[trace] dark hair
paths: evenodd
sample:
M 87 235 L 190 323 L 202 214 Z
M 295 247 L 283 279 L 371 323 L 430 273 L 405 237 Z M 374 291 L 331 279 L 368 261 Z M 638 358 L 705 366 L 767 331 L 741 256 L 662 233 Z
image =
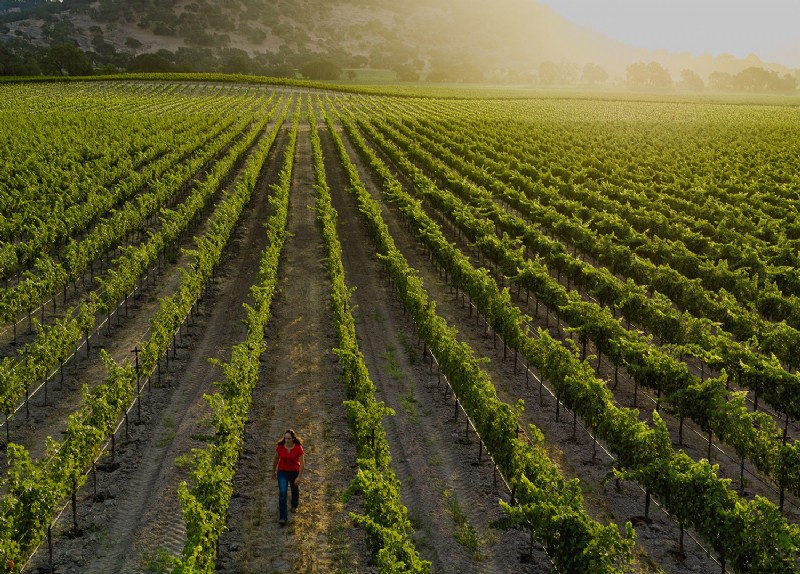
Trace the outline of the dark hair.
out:
M 289 433 L 292 436 L 294 443 L 302 445 L 303 442 L 301 438 L 297 435 L 293 429 L 287 429 L 283 434 L 282 438 L 278 441 L 278 445 L 285 445 L 285 434 Z

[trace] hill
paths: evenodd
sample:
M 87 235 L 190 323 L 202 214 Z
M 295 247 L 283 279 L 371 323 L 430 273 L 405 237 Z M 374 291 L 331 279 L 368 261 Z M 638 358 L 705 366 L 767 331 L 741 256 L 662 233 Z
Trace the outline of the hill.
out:
M 458 9 L 445 0 L 353 0 L 332 2 L 321 0 L 65 0 L 61 3 L 44 0 L 0 0 L 0 32 L 5 70 L 0 73 L 74 73 L 64 62 L 81 55 L 47 53 L 52 47 L 77 46 L 95 69 L 154 71 L 218 71 L 334 79 L 344 71 L 374 68 L 392 70 L 396 79 L 475 82 L 566 84 L 623 84 L 628 81 L 630 64 L 656 62 L 677 80 L 688 67 L 706 82 L 714 73 L 733 76 L 750 67 L 762 68 L 774 75 L 792 71 L 765 63 L 753 56 L 743 60 L 729 56 L 694 58 L 687 54 L 673 54 L 636 49 L 572 23 L 534 0 L 459 0 Z

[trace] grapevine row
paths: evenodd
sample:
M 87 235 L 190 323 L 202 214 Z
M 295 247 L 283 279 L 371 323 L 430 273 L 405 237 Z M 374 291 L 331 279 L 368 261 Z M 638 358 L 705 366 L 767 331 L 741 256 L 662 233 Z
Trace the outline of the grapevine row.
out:
M 461 138 L 457 144 L 448 143 L 459 152 L 455 157 L 484 185 L 529 216 L 537 215 L 536 220 L 609 267 L 613 271 L 635 279 L 638 283 L 667 295 L 681 308 L 719 323 L 741 341 L 747 342 L 754 336 L 758 336 L 759 346 L 767 357 L 761 363 L 769 363 L 769 355 L 774 352 L 792 371 L 800 351 L 800 299 L 783 295 L 773 281 L 767 281 L 754 293 L 755 282 L 749 277 L 742 277 L 742 271 L 728 268 L 729 253 L 723 253 L 720 265 L 711 265 L 698 260 L 685 246 L 686 228 L 678 239 L 649 238 L 643 233 L 634 231 L 619 214 L 630 208 L 602 203 L 606 188 L 587 197 L 573 197 L 575 187 L 561 185 L 549 190 L 526 176 L 530 168 L 509 154 L 496 151 L 507 146 L 493 139 L 491 145 Z M 691 337 L 693 329 L 709 338 L 711 324 L 696 321 L 692 328 L 683 326 L 684 319 L 667 307 L 664 312 L 670 316 L 662 325 L 672 337 Z M 774 372 L 773 366 L 751 369 L 751 377 L 781 377 L 785 382 L 789 377 L 777 373 L 763 376 L 762 371 Z M 735 352 L 752 363 L 755 353 L 740 342 Z M 732 336 L 717 331 L 726 339 L 717 345 L 724 352 L 731 353 Z M 655 224 L 652 217 L 642 216 L 639 227 L 652 228 Z M 706 290 L 699 279 L 688 279 L 706 268 Z M 791 273 L 792 260 L 784 260 L 781 273 Z M 441 131 L 434 127 L 423 130 L 435 137 L 441 137 Z M 778 324 L 770 324 L 759 317 L 759 312 Z M 738 357 L 727 361 L 730 366 L 738 366 Z M 576 213 L 579 217 L 559 215 L 559 213 Z M 522 188 L 530 199 L 513 188 Z M 487 182 L 485 175 L 488 171 L 494 174 Z M 728 292 L 738 293 L 739 302 Z M 531 200 L 541 201 L 541 206 L 534 205 Z M 431 124 L 421 118 L 420 123 Z M 470 160 L 465 164 L 462 156 Z
M 37 257 L 98 220 L 111 209 L 131 199 L 147 182 L 156 180 L 172 165 L 194 153 L 200 144 L 216 136 L 234 123 L 234 117 L 214 116 L 216 125 L 195 121 L 200 109 L 175 124 L 175 116 L 162 119 L 163 125 L 151 125 L 147 117 L 133 116 L 120 129 L 121 133 L 135 132 L 127 137 L 143 144 L 152 140 L 154 133 L 165 134 L 148 148 L 137 150 L 132 143 L 124 150 L 104 142 L 94 144 L 105 149 L 105 154 L 85 150 L 68 165 L 54 166 L 32 148 L 24 158 L 8 158 L 9 167 L 20 161 L 33 164 L 29 171 L 13 175 L 10 181 L 0 187 L 14 190 L 0 195 L 10 203 L 12 218 L 5 222 L 12 225 L 3 237 L 10 240 L 19 235 L 24 241 L 4 245 L 0 277 L 8 278 L 11 272 L 28 265 Z M 48 126 L 48 131 L 57 130 L 65 140 L 82 139 L 81 134 L 64 133 L 66 126 Z M 100 117 L 97 130 L 107 132 L 110 118 Z M 47 132 L 26 124 L 24 133 L 29 140 L 33 131 Z M 66 146 L 60 153 L 68 157 L 77 153 Z M 33 188 L 40 194 L 28 199 Z M 99 160 L 108 162 L 109 166 L 98 165 Z
M 486 193 L 478 200 L 475 186 L 464 185 L 458 176 L 449 177 L 448 182 L 472 197 L 482 209 L 489 210 L 495 222 L 511 235 L 522 238 L 526 246 L 547 260 L 551 267 L 571 280 L 584 284 L 589 292 L 605 305 L 620 309 L 631 320 L 648 327 L 662 340 L 678 346 L 677 351 L 683 355 L 697 356 L 714 370 L 724 369 L 742 385 L 755 391 L 757 401 L 760 396 L 778 410 L 793 418 L 800 418 L 800 378 L 795 374 L 788 373 L 769 355 L 774 352 L 791 366 L 800 351 L 800 333 L 784 324 L 766 325 L 756 317 L 734 308 L 728 300 L 717 304 L 708 293 L 696 293 L 697 284 L 665 266 L 657 268 L 619 247 L 612 247 L 607 237 L 599 237 L 547 207 L 538 207 L 519 193 L 498 181 L 505 169 L 499 164 L 484 168 L 465 162 L 457 155 L 440 145 L 430 145 L 438 155 L 474 180 L 481 183 L 523 212 L 541 222 L 549 219 L 546 225 L 600 260 L 608 262 L 603 252 L 614 250 L 615 261 L 626 261 L 629 266 L 639 266 L 649 270 L 646 276 L 634 275 L 638 281 L 645 281 L 654 296 L 645 297 L 645 289 L 630 282 L 622 283 L 607 270 L 594 268 L 572 256 L 560 245 L 536 232 L 520 220 L 510 217 L 494 206 Z M 737 342 L 732 335 L 713 325 L 708 318 L 721 319 L 734 315 L 737 322 L 755 321 L 758 326 L 759 342 L 763 355 L 755 351 L 749 342 Z M 700 319 L 673 311 L 671 305 L 673 300 L 683 308 L 700 313 Z M 440 173 L 442 168 L 422 157 L 428 168 Z M 702 309 L 691 306 L 691 301 L 704 301 Z M 588 234 L 577 238 L 580 229 L 584 229 Z M 659 293 L 666 293 L 672 300 L 663 297 Z

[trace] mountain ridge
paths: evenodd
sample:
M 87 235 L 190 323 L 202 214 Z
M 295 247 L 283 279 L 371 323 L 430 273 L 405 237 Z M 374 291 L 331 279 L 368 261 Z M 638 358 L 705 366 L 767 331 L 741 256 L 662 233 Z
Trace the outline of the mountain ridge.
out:
M 731 56 L 694 56 L 635 48 L 571 22 L 534 0 L 460 0 L 457 9 L 445 0 L 407 0 L 401 3 L 385 0 L 356 0 L 329 2 L 318 0 L 65 0 L 59 3 L 42 0 L 0 0 L 0 36 L 10 53 L 39 50 L 63 43 L 77 45 L 97 67 L 128 69 L 131 61 L 146 55 L 192 71 L 283 72 L 284 76 L 322 59 L 339 69 L 380 68 L 393 70 L 403 80 L 473 81 L 568 84 L 586 81 L 587 64 L 605 71 L 605 83 L 624 84 L 629 65 L 639 62 L 657 62 L 676 78 L 687 68 L 706 78 L 715 73 L 736 74 L 750 67 L 759 67 L 781 75 L 797 72 L 783 66 L 767 63 L 754 56 L 742 59 Z

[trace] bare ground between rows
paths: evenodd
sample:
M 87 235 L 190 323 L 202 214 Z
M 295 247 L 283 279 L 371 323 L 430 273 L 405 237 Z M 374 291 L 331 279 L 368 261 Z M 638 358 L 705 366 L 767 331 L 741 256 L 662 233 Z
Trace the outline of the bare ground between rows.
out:
M 255 390 L 242 453 L 234 482 L 235 493 L 229 509 L 228 530 L 221 539 L 217 571 L 237 574 L 357 572 L 369 572 L 369 557 L 362 531 L 356 530 L 347 513 L 359 510 L 358 500 L 341 503 L 341 496 L 356 472 L 355 449 L 346 419 L 344 386 L 331 349 L 337 345 L 329 309 L 330 285 L 324 265 L 325 254 L 315 212 L 313 190 L 314 181 L 308 125 L 302 122 L 298 139 L 291 187 L 288 218 L 288 235 L 281 258 L 278 290 L 272 306 L 272 316 L 266 332 L 267 349 L 262 358 L 260 379 Z M 277 482 L 271 476 L 276 443 L 290 427 L 304 440 L 306 469 L 300 483 L 300 506 L 284 527 L 278 524 Z
M 185 528 L 177 497 L 177 485 L 189 477 L 186 467 L 175 462 L 195 448 L 202 448 L 210 431 L 210 409 L 201 395 L 214 392 L 213 381 L 221 379 L 221 373 L 208 359 L 228 360 L 232 346 L 244 339 L 245 332 L 243 302 L 247 301 L 266 239 L 262 225 L 269 209 L 267 185 L 277 179 L 279 150 L 285 137 L 278 139 L 270 154 L 250 204 L 245 211 L 228 256 L 200 304 L 199 310 L 177 350 L 160 375 L 154 375 L 152 385 L 143 392 L 141 425 L 137 424 L 138 414 L 136 407 L 131 413 L 128 439 L 124 428 L 118 433 L 115 457 L 105 456 L 97 474 L 97 497 L 92 474 L 78 495 L 78 536 L 71 532 L 72 522 L 69 509 L 54 530 L 54 550 L 55 571 L 60 573 L 85 572 L 110 573 L 157 572 L 164 569 L 168 557 L 179 555 L 185 542 Z M 49 572 L 47 546 L 41 548 L 32 565 L 34 572 Z
M 562 406 L 559 423 L 555 419 L 555 400 L 546 393 L 544 404 L 540 406 L 538 385 L 532 383 L 526 386 L 526 377 L 520 362 L 515 370 L 512 351 L 504 361 L 502 342 L 489 335 L 482 320 L 478 325 L 475 313 L 454 294 L 394 209 L 385 207 L 384 216 L 396 242 L 413 267 L 419 270 L 429 292 L 437 302 L 437 311 L 459 330 L 459 337 L 471 345 L 478 355 L 490 359 L 486 366 L 501 400 L 512 403 L 521 398 L 525 400 L 526 409 L 521 422 L 536 424 L 544 433 L 551 457 L 559 466 L 566 478 L 580 478 L 587 508 L 593 517 L 603 523 L 611 521 L 621 525 L 630 520 L 637 530 L 636 569 L 640 571 L 695 572 L 718 572 L 720 567 L 686 536 L 684 552 L 679 550 L 679 529 L 653 505 L 648 519 L 644 515 L 644 494 L 637 485 L 623 482 L 617 490 L 614 480 L 604 485 L 613 460 L 598 449 L 598 456 L 593 459 L 593 443 L 588 433 L 582 431 L 573 438 L 572 416 Z M 359 159 L 357 163 L 362 179 L 377 199 L 380 183 Z M 359 158 L 348 140 L 347 147 L 352 158 Z M 409 183 L 401 178 L 407 189 Z
M 495 484 L 493 468 L 485 453 L 480 461 L 478 443 L 474 434 L 465 433 L 466 420 L 453 421 L 454 402 L 427 365 L 410 324 L 393 294 L 376 258 L 354 200 L 347 190 L 349 186 L 328 134 L 323 129 L 322 136 L 327 170 L 335 207 L 339 213 L 339 233 L 348 284 L 356 288 L 353 300 L 360 346 L 377 390 L 376 397 L 395 410 L 396 416 L 384 418 L 394 469 L 401 483 L 401 495 L 416 530 L 416 543 L 422 557 L 432 562 L 434 572 L 547 572 L 551 565 L 542 551 L 536 550 L 530 555 L 528 537 L 525 533 L 497 531 L 488 527 L 491 521 L 501 516 L 498 498 L 509 498 L 500 481 Z

